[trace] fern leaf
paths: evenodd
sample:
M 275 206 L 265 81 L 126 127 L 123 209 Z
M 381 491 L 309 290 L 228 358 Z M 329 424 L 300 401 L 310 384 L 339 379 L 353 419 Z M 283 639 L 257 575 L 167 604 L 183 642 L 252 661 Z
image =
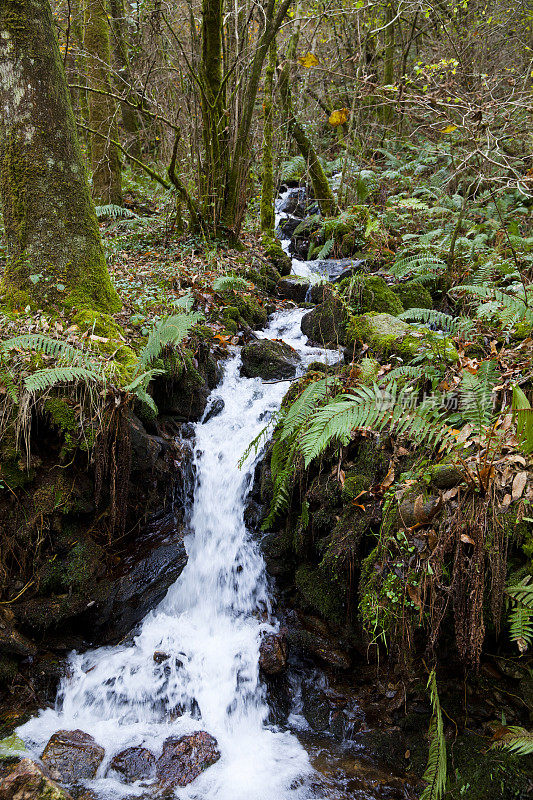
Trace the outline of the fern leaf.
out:
M 428 682 L 433 712 L 429 730 L 430 742 L 428 761 L 423 778 L 426 784 L 419 800 L 440 800 L 446 789 L 447 765 L 446 745 L 444 735 L 442 715 L 437 687 L 435 670 L 431 671 Z
M 463 371 L 461 383 L 459 389 L 461 404 L 461 414 L 465 420 L 472 423 L 480 434 L 484 433 L 491 423 L 493 414 L 493 399 L 492 394 L 500 376 L 496 363 L 490 360 L 482 362 L 476 374 L 472 375 L 468 370 Z
M 247 281 L 240 277 L 231 275 L 221 276 L 215 279 L 212 284 L 212 288 L 216 291 L 220 292 L 229 290 L 242 291 L 249 289 L 250 285 Z
M 151 329 L 147 342 L 139 356 L 139 370 L 146 370 L 149 365 L 157 358 L 165 347 L 170 345 L 174 346 L 180 343 L 187 335 L 192 327 L 202 318 L 201 314 L 197 312 L 191 313 L 182 313 L 171 316 L 161 321 Z
M 24 379 L 24 386 L 27 391 L 31 393 L 41 392 L 60 384 L 78 381 L 86 382 L 93 381 L 99 381 L 103 379 L 103 374 L 98 372 L 81 367 L 56 367 L 52 368 L 38 370 Z
M 473 329 L 474 325 L 473 321 L 467 317 L 462 316 L 454 317 L 448 314 L 431 309 L 421 308 L 411 308 L 398 315 L 400 319 L 423 322 L 425 324 L 430 324 L 441 330 L 454 334 L 465 334 Z
M 524 652 L 530 647 L 533 642 L 533 610 L 519 605 L 517 605 L 511 609 L 508 617 L 509 629 L 509 635 L 512 642 L 517 644 L 520 653 Z
M 293 434 L 297 429 L 301 427 L 308 418 L 314 408 L 331 392 L 334 387 L 339 385 L 338 378 L 324 378 L 308 385 L 300 395 L 293 403 L 284 418 L 281 439 L 283 441 Z
M 514 386 L 512 393 L 512 407 L 517 427 L 517 433 L 522 446 L 523 451 L 527 454 L 533 453 L 533 410 L 525 394 L 518 386 Z
M 494 742 L 492 746 L 494 748 L 504 749 L 516 755 L 527 756 L 533 754 L 533 733 L 519 726 L 507 726 L 503 737 Z
M 136 214 L 127 208 L 114 204 L 108 204 L 106 205 L 101 205 L 95 206 L 96 215 L 98 219 L 109 217 L 115 219 L 119 217 L 128 218 L 137 218 Z

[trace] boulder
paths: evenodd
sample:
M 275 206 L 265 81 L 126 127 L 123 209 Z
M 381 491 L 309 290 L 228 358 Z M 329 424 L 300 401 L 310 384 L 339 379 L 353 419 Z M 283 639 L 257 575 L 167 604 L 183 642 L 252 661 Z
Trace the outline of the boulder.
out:
M 29 759 L 22 759 L 0 783 L 0 800 L 72 800 L 71 796 L 57 785 L 43 769 Z
M 440 489 L 449 489 L 459 485 L 464 479 L 464 475 L 462 471 L 453 464 L 444 463 L 434 465 L 430 470 L 431 481 L 434 486 Z
M 284 380 L 294 377 L 301 359 L 298 353 L 286 343 L 275 340 L 262 339 L 250 343 L 242 349 L 242 360 L 241 375 L 251 378 L 260 377 L 264 380 Z
M 60 730 L 51 737 L 44 750 L 41 759 L 48 769 L 52 778 L 66 784 L 76 783 L 81 780 L 94 779 L 105 754 L 104 748 L 97 744 L 94 738 L 81 730 L 68 731 Z
M 148 749 L 141 747 L 130 747 L 115 755 L 110 764 L 110 769 L 120 774 L 121 778 L 127 783 L 132 783 L 138 780 L 151 778 L 155 773 L 156 758 Z
M 180 737 L 168 737 L 164 743 L 162 755 L 158 760 L 156 766 L 156 774 L 159 785 L 164 788 L 177 787 L 184 787 L 190 783 L 207 768 L 218 761 L 220 757 L 216 739 L 203 730 L 193 734 Z
M 433 302 L 432 297 L 429 291 L 424 285 L 417 281 L 409 281 L 397 284 L 391 288 L 400 300 L 405 310 L 413 308 L 424 308 L 429 309 L 433 308 Z
M 284 635 L 279 633 L 266 636 L 261 640 L 259 655 L 259 664 L 264 673 L 268 675 L 275 675 L 279 674 L 285 669 L 287 661 L 287 643 Z
M 325 346 L 335 347 L 346 343 L 347 329 L 347 313 L 343 304 L 336 297 L 330 297 L 308 313 L 302 318 L 301 327 L 302 331 L 310 341 Z
M 350 297 L 346 298 L 351 308 L 353 313 L 357 314 L 371 312 L 383 312 L 393 316 L 397 316 L 403 312 L 404 308 L 399 298 L 387 284 L 383 278 L 375 275 L 369 276 L 359 276 L 354 282 L 353 289 Z
M 348 342 L 358 340 L 368 344 L 375 353 L 386 356 L 394 353 L 406 360 L 410 360 L 416 355 L 424 352 L 433 353 L 438 357 L 452 363 L 458 360 L 458 355 L 455 347 L 449 338 L 435 333 L 423 327 L 409 324 L 387 313 L 357 315 L 351 319 L 348 330 Z
M 305 187 L 289 188 L 276 202 L 276 210 L 278 214 L 284 214 L 297 216 L 301 219 L 305 216 L 307 201 L 307 191 Z
M 203 420 L 204 425 L 211 419 L 219 415 L 223 410 L 225 406 L 225 402 L 223 398 L 219 396 L 216 396 L 211 399 L 210 404 Z
M 289 275 L 278 282 L 276 289 L 276 293 L 280 298 L 293 301 L 297 303 L 301 303 L 305 302 L 310 286 L 310 282 L 307 278 L 291 275 Z

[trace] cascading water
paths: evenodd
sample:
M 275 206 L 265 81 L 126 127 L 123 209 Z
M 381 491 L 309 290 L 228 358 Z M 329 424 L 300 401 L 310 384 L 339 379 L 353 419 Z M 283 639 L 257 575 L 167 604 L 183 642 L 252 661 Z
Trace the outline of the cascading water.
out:
M 251 454 L 242 470 L 237 464 L 247 447 L 277 409 L 290 383 L 240 378 L 240 355 L 236 351 L 226 365 L 225 376 L 216 393 L 226 404 L 219 415 L 195 426 L 197 481 L 187 542 L 188 564 L 161 604 L 147 616 L 132 644 L 103 648 L 72 656 L 54 708 L 43 711 L 18 731 L 33 752 L 38 756 L 51 735 L 59 729 L 80 729 L 92 735 L 107 753 L 91 788 L 104 800 L 139 794 L 146 796 L 147 786 L 126 786 L 108 769 L 112 756 L 127 747 L 144 745 L 158 756 L 167 737 L 205 730 L 216 738 L 222 757 L 187 787 L 176 791 L 179 797 L 201 800 L 296 800 L 313 796 L 309 780 L 313 772 L 306 752 L 294 735 L 267 724 L 268 710 L 258 666 L 261 633 L 277 628 L 271 613 L 268 583 L 260 550 L 247 531 L 244 521 L 245 498 L 251 486 L 255 456 Z M 312 360 L 337 360 L 337 353 L 307 346 L 299 328 L 303 312 L 297 309 L 276 314 L 262 336 L 283 339 L 301 353 L 303 370 Z M 154 659 L 154 652 L 169 657 Z

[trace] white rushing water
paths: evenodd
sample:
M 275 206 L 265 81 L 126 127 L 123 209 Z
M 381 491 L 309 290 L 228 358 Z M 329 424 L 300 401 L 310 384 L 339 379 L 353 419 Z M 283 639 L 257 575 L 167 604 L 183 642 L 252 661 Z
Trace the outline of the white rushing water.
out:
M 293 734 L 267 724 L 268 708 L 259 675 L 258 660 L 261 634 L 277 628 L 271 613 L 268 581 L 259 547 L 247 531 L 244 521 L 245 499 L 251 485 L 256 456 L 252 453 L 241 471 L 238 462 L 248 445 L 278 408 L 290 382 L 269 383 L 240 377 L 240 354 L 236 351 L 226 364 L 225 375 L 215 394 L 225 401 L 223 412 L 196 428 L 196 487 L 187 542 L 188 564 L 163 601 L 145 619 L 136 638 L 128 645 L 101 648 L 71 657 L 67 676 L 61 684 L 55 709 L 46 709 L 18 730 L 34 754 L 39 756 L 50 736 L 59 729 L 80 729 L 92 735 L 107 753 L 96 780 L 89 785 L 105 800 L 146 792 L 140 785 L 126 786 L 108 773 L 109 760 L 124 748 L 141 745 L 160 755 L 165 738 L 204 729 L 216 738 L 222 757 L 187 787 L 176 791 L 177 797 L 204 800 L 296 800 L 312 796 L 306 781 L 312 774 L 307 753 Z M 276 314 L 262 336 L 284 339 L 302 355 L 302 371 L 312 360 L 337 360 L 337 353 L 308 347 L 299 327 L 303 311 L 297 309 Z M 157 650 L 171 657 L 159 665 L 153 660 Z

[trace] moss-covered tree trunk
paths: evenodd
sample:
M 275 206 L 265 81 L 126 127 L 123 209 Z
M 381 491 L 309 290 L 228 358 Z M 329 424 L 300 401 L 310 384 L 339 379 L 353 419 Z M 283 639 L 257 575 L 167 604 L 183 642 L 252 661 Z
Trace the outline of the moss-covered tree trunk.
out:
M 129 56 L 128 33 L 126 14 L 123 0 L 109 0 L 110 16 L 113 44 L 113 53 L 118 71 L 118 92 L 132 103 L 137 99 L 133 90 L 133 80 Z M 128 151 L 137 158 L 141 157 L 140 132 L 140 121 L 138 111 L 129 103 L 121 103 L 121 112 L 123 128 L 128 136 Z
M 112 142 L 117 140 L 116 105 L 114 99 L 107 94 L 111 92 L 110 73 L 111 54 L 110 47 L 109 24 L 107 13 L 107 0 L 85 0 L 84 11 L 84 43 L 87 54 L 87 65 L 89 86 L 97 91 L 89 91 L 89 111 L 90 129 L 95 132 L 91 137 L 91 161 L 94 200 L 101 204 L 122 204 L 121 176 L 121 164 L 118 150 Z
M 204 162 L 202 171 L 201 206 L 204 218 L 216 230 L 220 217 L 220 208 L 223 202 L 228 169 L 227 119 L 225 113 L 225 95 L 223 81 L 223 16 L 224 4 L 223 0 L 202 0 L 202 50 L 201 87 L 202 127 L 204 150 Z
M 264 100 L 263 104 L 264 116 L 262 166 L 262 185 L 260 210 L 261 230 L 264 236 L 273 238 L 275 222 L 274 205 L 273 147 L 273 119 L 274 115 L 273 94 L 273 85 L 276 62 L 276 44 L 274 39 L 270 47 L 268 64 L 265 73 Z
M 2 284 L 2 294 L 11 304 L 24 305 L 31 299 L 39 306 L 54 303 L 69 307 L 90 307 L 106 311 L 118 309 L 120 302 L 108 275 L 93 204 L 91 200 L 62 62 L 54 30 L 49 0 L 0 0 L 0 184 L 8 257 Z
M 338 208 L 330 186 L 312 142 L 297 118 L 294 110 L 290 82 L 290 58 L 288 58 L 280 74 L 279 81 L 279 90 L 283 108 L 287 118 L 288 129 L 307 165 L 314 195 L 324 216 L 335 216 L 338 212 Z

